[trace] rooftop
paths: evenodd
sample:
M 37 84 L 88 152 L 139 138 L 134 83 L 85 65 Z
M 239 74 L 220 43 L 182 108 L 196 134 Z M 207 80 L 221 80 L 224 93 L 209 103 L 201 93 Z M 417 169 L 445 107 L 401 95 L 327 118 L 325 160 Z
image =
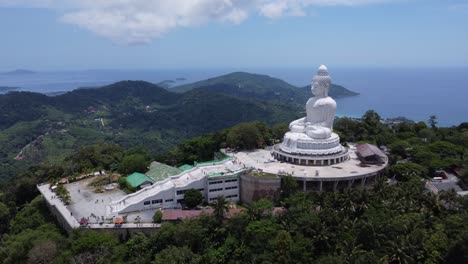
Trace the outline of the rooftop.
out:
M 193 167 L 193 166 L 188 164 L 184 164 L 184 165 L 178 167 L 178 169 L 182 171 L 186 171 L 192 169 Z
M 367 144 L 360 144 L 356 145 L 356 152 L 360 155 L 364 157 L 367 157 L 376 155 L 380 157 L 384 157 L 385 158 L 386 156 L 379 148 L 373 145 L 369 144 L 365 143 Z
M 184 171 L 184 170 L 177 168 L 161 163 L 155 161 L 151 163 L 151 164 L 148 172 L 144 174 L 156 182 L 159 181 L 163 180 L 171 176 L 177 175 Z
M 432 182 L 432 184 L 437 190 L 437 192 L 443 191 L 447 191 L 454 190 L 455 192 L 459 192 L 463 191 L 459 185 L 455 182 Z
M 143 184 L 143 183 L 148 182 L 154 183 L 155 181 L 150 178 L 144 174 L 136 172 L 126 177 L 126 181 L 134 188 L 136 188 Z

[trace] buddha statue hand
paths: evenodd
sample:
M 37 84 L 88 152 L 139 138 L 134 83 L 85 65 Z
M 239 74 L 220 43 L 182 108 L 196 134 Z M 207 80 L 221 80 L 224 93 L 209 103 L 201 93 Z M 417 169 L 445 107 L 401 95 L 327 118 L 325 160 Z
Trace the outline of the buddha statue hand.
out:
M 305 131 L 305 118 L 300 118 L 290 123 L 289 128 L 291 132 L 298 133 L 304 133 Z
M 332 132 L 330 128 L 320 126 L 312 125 L 305 127 L 305 132 L 308 137 L 315 139 L 326 139 L 330 137 Z

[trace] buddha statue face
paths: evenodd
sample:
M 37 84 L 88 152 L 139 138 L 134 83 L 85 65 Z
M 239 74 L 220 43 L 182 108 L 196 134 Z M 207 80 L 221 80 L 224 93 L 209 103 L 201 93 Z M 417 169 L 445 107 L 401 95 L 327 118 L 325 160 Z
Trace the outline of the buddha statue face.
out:
M 312 94 L 315 96 L 321 97 L 328 96 L 328 91 L 330 84 L 330 82 L 321 78 L 314 77 L 311 90 L 312 90 Z

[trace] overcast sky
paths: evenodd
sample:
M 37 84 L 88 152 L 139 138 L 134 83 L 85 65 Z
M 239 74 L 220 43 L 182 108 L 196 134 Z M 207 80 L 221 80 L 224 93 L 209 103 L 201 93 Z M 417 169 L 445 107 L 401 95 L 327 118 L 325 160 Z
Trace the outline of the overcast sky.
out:
M 323 63 L 332 66 L 370 67 L 468 66 L 468 0 L 0 0 L 0 71 L 22 68 L 37 70 L 115 69 L 213 68 L 252 67 L 306 67 Z

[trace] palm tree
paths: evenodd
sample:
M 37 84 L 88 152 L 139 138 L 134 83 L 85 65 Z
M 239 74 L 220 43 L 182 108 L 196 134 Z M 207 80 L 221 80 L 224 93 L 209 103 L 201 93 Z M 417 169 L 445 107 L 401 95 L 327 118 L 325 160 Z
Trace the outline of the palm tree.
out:
M 218 196 L 213 204 L 211 204 L 211 206 L 214 210 L 214 215 L 216 219 L 220 222 L 222 221 L 226 213 L 229 209 L 228 202 L 225 198 L 224 196 Z
M 444 191 L 440 193 L 439 198 L 446 209 L 450 210 L 451 211 L 458 211 L 459 209 L 459 203 L 456 202 L 460 199 L 458 198 L 456 191 L 452 189 L 448 191 Z
M 424 196 L 425 200 L 425 205 L 427 210 L 428 210 L 436 216 L 439 216 L 440 214 L 443 210 L 443 203 L 442 203 L 439 195 L 437 194 L 429 193 L 429 194 Z
M 246 210 L 245 212 L 247 215 L 250 221 L 258 220 L 256 219 L 257 217 L 257 213 L 255 209 L 251 204 L 246 204 L 248 205 L 245 205 Z
M 408 235 L 399 236 L 394 240 L 388 240 L 385 247 L 387 254 L 382 258 L 382 262 L 389 263 L 406 264 L 413 263 L 413 260 L 410 255 L 412 251 L 411 244 L 410 246 Z
M 355 263 L 357 258 L 358 258 L 358 255 L 365 253 L 366 253 L 366 251 L 362 249 L 362 244 L 357 244 L 355 239 L 350 241 L 346 240 L 342 241 L 338 248 L 345 257 L 347 263 Z

